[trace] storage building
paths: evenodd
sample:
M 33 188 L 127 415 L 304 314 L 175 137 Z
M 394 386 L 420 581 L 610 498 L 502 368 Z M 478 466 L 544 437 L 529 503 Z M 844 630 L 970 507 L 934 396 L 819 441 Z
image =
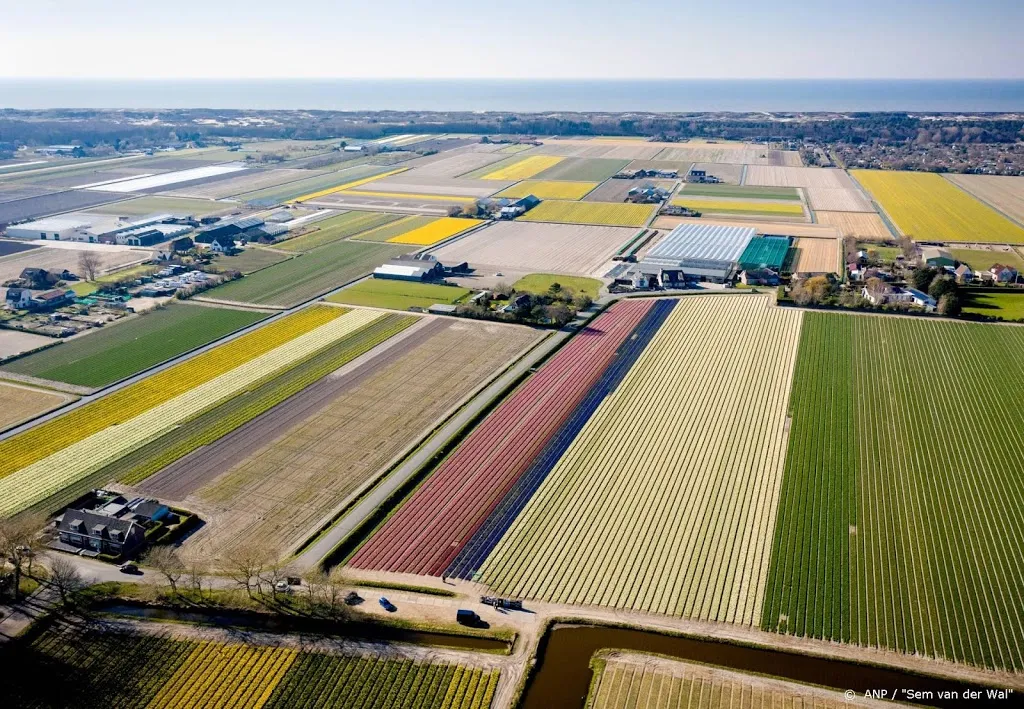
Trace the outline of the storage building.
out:
M 18 225 L 8 226 L 6 230 L 6 236 L 13 238 L 70 241 L 82 240 L 76 234 L 87 232 L 91 226 L 90 222 L 75 218 L 61 217 L 53 217 L 45 219 L 27 222 Z
M 952 268 L 957 264 L 949 251 L 936 247 L 924 247 L 922 250 L 922 259 L 927 266 L 942 268 Z
M 688 223 L 679 225 L 651 250 L 640 264 L 643 273 L 652 273 L 663 270 L 681 270 L 687 280 L 722 283 L 732 277 L 739 259 L 755 235 L 754 228 Z

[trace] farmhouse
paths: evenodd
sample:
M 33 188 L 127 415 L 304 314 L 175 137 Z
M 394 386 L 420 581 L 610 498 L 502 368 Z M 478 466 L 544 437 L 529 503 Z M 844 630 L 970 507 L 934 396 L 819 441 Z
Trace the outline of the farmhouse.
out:
M 680 224 L 648 253 L 640 266 L 644 273 L 653 274 L 655 270 L 681 270 L 686 280 L 722 283 L 732 277 L 738 260 L 756 234 L 754 228 L 724 226 L 709 224 Z
M 970 267 L 966 264 L 960 264 L 955 270 L 956 280 L 961 284 L 970 282 L 974 280 L 974 273 Z
M 924 247 L 922 250 L 922 260 L 926 266 L 942 268 L 953 268 L 957 263 L 948 250 L 935 247 Z
M 173 514 L 168 506 L 156 500 L 139 497 L 130 500 L 120 495 L 93 494 L 94 507 L 75 509 L 69 508 L 54 520 L 60 542 L 64 545 L 119 557 L 132 555 L 144 545 L 146 531 L 159 523 L 178 523 L 178 516 Z
M 1000 264 L 996 264 L 991 267 L 990 272 L 996 282 L 1005 283 L 1014 282 L 1018 276 L 1017 270 L 1010 266 Z
M 17 310 L 28 309 L 32 301 L 32 295 L 30 290 L 26 288 L 8 288 L 5 299 L 8 307 Z

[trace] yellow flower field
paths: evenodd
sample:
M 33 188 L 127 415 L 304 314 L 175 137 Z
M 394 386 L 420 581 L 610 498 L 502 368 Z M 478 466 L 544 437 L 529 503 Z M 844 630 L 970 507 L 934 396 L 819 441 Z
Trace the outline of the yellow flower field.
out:
M 498 193 L 494 197 L 507 198 L 521 198 L 532 194 L 541 199 L 552 199 L 575 200 L 581 199 L 600 184 L 593 182 L 525 180 Z
M 671 204 L 679 206 L 684 206 L 702 212 L 735 213 L 739 214 L 746 213 L 768 215 L 779 215 L 803 217 L 804 213 L 803 207 L 799 204 L 774 202 L 761 200 L 728 200 L 708 199 L 680 195 L 672 199 Z
M 903 234 L 916 240 L 1004 243 L 1024 243 L 1024 229 L 954 185 L 940 175 L 931 173 L 851 170 L 851 174 L 868 190 Z
M 406 171 L 409 168 L 401 168 L 345 183 L 340 185 L 315 192 L 301 196 L 293 200 L 293 202 L 303 202 L 315 199 L 338 192 L 349 189 L 378 180 Z
M 123 423 L 143 412 L 198 386 L 344 314 L 345 310 L 326 305 L 306 309 L 261 328 L 156 374 L 11 438 L 0 442 L 0 479 L 16 471 L 110 426 Z
M 445 217 L 392 238 L 388 239 L 388 243 L 408 244 L 425 246 L 434 244 L 481 224 L 481 220 Z
M 97 471 L 194 416 L 232 397 L 360 329 L 383 316 L 380 311 L 366 310 L 345 311 L 341 309 L 342 315 L 259 356 L 248 360 L 199 385 L 194 385 L 176 396 L 164 400 L 133 417 L 123 419 L 121 425 L 112 424 L 11 473 L 0 479 L 0 516 L 16 514 Z M 179 377 L 190 382 L 189 370 L 185 370 Z
M 516 221 L 618 226 L 644 226 L 655 213 L 657 206 L 619 203 L 562 201 L 548 200 L 533 208 Z
M 289 648 L 273 647 L 251 647 L 210 642 L 200 642 L 187 659 L 147 706 L 171 709 L 178 707 L 184 709 L 195 706 L 197 697 L 205 697 L 205 707 L 262 707 L 270 697 L 279 682 L 298 657 L 298 651 Z
M 531 156 L 512 164 L 484 175 L 480 179 L 491 180 L 523 180 L 534 176 L 552 167 L 562 161 L 563 157 L 545 156 Z

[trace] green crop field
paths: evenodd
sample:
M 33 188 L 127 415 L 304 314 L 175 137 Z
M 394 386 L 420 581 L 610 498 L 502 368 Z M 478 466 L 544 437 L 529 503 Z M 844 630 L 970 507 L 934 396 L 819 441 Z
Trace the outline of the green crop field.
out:
M 199 217 L 230 211 L 234 205 L 210 200 L 179 197 L 149 196 L 144 196 L 95 207 L 88 208 L 90 212 L 123 216 L 142 216 L 157 213 L 189 214 Z
M 629 160 L 623 160 L 600 158 L 567 158 L 556 165 L 538 174 L 534 179 L 545 180 L 590 181 L 599 182 L 606 180 L 629 164 Z
M 390 167 L 379 165 L 361 165 L 336 171 L 321 173 L 314 173 L 311 177 L 260 190 L 237 195 L 237 199 L 244 201 L 258 201 L 276 204 L 286 202 L 301 196 L 348 183 L 352 181 L 379 174 L 388 171 Z
M 402 310 L 417 307 L 425 309 L 436 303 L 453 304 L 462 300 L 472 292 L 468 289 L 450 286 L 371 278 L 357 283 L 328 297 L 329 301 L 346 304 Z
M 964 312 L 987 316 L 999 317 L 1008 320 L 1017 320 L 1024 319 L 1024 291 L 1016 290 L 1008 290 L 1002 291 L 965 289 L 961 291 Z
M 315 230 L 297 237 L 284 241 L 276 246 L 287 251 L 306 251 L 368 231 L 403 218 L 403 214 L 363 212 L 351 211 L 311 224 Z
M 1024 399 L 1024 331 L 1019 328 L 871 316 L 806 313 L 790 405 L 792 420 L 770 570 L 761 623 L 762 628 L 1017 671 L 1024 669 L 1020 628 L 1024 611 L 1024 574 L 1020 551 L 1024 546 L 1024 458 L 1024 411 L 1018 403 Z
M 592 278 L 554 274 L 530 274 L 515 282 L 512 287 L 518 291 L 543 294 L 548 292 L 552 284 L 557 283 L 564 289 L 570 290 L 577 294 L 588 294 L 592 299 L 596 299 L 602 285 L 601 281 Z
M 166 307 L 130 318 L 4 365 L 1 370 L 89 387 L 100 387 L 137 373 L 192 349 L 206 344 L 267 317 L 266 313 L 225 308 L 215 308 L 176 302 L 172 302 Z
M 415 247 L 401 245 L 339 241 L 313 250 L 240 279 L 207 291 L 206 295 L 211 298 L 288 307 L 313 298 L 370 272 L 383 262 L 395 256 L 412 251 Z
M 395 657 L 360 656 L 282 644 L 236 639 L 228 635 L 214 635 L 215 640 L 195 639 L 185 627 L 181 633 L 148 623 L 137 630 L 86 623 L 65 627 L 59 622 L 11 642 L 0 649 L 0 656 L 11 673 L 5 680 L 4 696 L 8 705 L 26 708 L 64 706 L 117 707 L 156 706 L 177 709 L 196 707 L 260 707 L 372 709 L 420 708 L 429 709 L 488 709 L 499 680 L 499 670 Z M 43 671 L 48 681 L 39 681 Z
M 218 255 L 216 259 L 216 266 L 223 269 L 236 270 L 244 274 L 252 273 L 285 260 L 290 256 L 269 249 L 263 248 L 250 244 L 241 252 L 230 256 L 223 254 Z
M 683 195 L 692 195 L 718 197 L 742 197 L 756 199 L 790 200 L 799 201 L 801 196 L 796 188 L 786 187 L 743 186 L 723 184 L 694 184 L 685 184 L 679 193 Z

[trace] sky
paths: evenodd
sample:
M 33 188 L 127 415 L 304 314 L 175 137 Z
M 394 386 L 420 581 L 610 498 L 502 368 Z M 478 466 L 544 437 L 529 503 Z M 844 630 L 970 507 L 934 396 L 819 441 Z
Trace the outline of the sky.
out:
M 0 77 L 135 78 L 640 78 L 1024 78 L 1023 3 L 1019 0 L 842 0 L 761 0 L 646 2 L 599 0 L 520 0 L 509 5 L 471 0 L 304 0 L 295 3 L 278 0 L 88 0 L 0 0 Z

